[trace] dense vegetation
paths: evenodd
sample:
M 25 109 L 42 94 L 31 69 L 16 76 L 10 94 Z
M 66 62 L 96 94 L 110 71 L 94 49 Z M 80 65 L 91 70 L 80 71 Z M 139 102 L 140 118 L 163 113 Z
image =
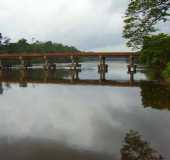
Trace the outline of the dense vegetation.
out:
M 144 37 L 144 41 L 143 46 L 141 51 L 140 60 L 143 64 L 147 65 L 150 70 L 155 73 L 155 77 L 157 75 L 161 77 L 167 78 L 170 77 L 170 35 L 164 34 L 160 34 L 156 35 L 148 36 Z
M 30 43 L 25 39 L 21 39 L 14 43 L 15 42 L 10 42 L 10 39 L 6 37 L 3 37 L 1 33 L 0 34 L 0 54 L 3 53 L 7 53 L 11 54 L 16 53 L 43 53 L 41 54 L 45 53 L 62 52 L 79 52 L 77 51 L 79 50 L 72 46 L 68 46 L 58 43 L 54 43 L 50 41 L 44 42 L 37 41 Z M 54 59 L 49 59 L 49 61 L 65 62 L 69 62 L 71 60 L 68 58 L 59 58 L 61 59 L 54 58 L 56 59 L 52 58 Z M 7 61 L 2 61 L 7 64 L 14 63 L 16 63 L 15 64 L 19 62 L 17 62 L 6 60 Z M 34 61 L 34 63 L 39 62 L 41 61 Z
M 142 102 L 144 107 L 150 107 L 155 109 L 164 110 L 170 110 L 170 86 L 168 86 L 170 85 L 164 86 L 163 85 L 150 82 L 141 82 L 140 85 L 141 90 Z
M 145 37 L 144 40 L 143 47 L 141 51 L 141 57 L 140 55 L 141 62 L 149 66 L 158 66 L 162 68 L 165 68 L 166 64 L 170 61 L 170 36 L 166 34 L 157 34 L 159 35 L 154 35 Z
M 125 19 L 124 20 L 125 24 L 123 32 L 123 36 L 128 40 L 127 44 L 128 46 L 136 49 L 136 48 L 140 49 L 143 44 L 143 41 L 145 36 L 149 35 L 157 30 L 155 27 L 156 24 L 161 21 L 166 22 L 168 18 L 169 15 L 170 17 L 169 11 L 170 5 L 170 1 L 168 0 L 131 0 L 128 6 L 128 8 L 125 15 Z
M 148 70 L 151 74 L 151 68 L 154 73 L 151 75 L 159 75 L 159 77 L 170 78 L 170 35 L 164 34 L 152 34 L 158 30 L 155 27 L 156 24 L 161 21 L 165 22 L 167 21 L 169 16 L 170 2 L 169 0 L 131 0 L 127 9 L 124 22 L 125 22 L 124 31 L 123 30 L 123 35 L 128 41 L 127 40 L 127 45 L 128 47 L 132 47 L 134 49 L 140 49 L 141 56 L 140 57 L 141 62 L 145 65 L 149 66 L 150 69 Z
M 34 53 L 32 52 L 41 53 L 58 52 L 76 52 L 78 51 L 75 47 L 63 45 L 64 44 L 54 43 L 50 41 L 44 42 L 36 41 L 32 43 L 28 43 L 28 41 L 24 38 L 17 41 L 19 42 L 14 43 L 10 43 L 10 39 L 6 37 L 2 37 L 2 34 L 0 34 L 0 53 L 24 53 L 22 52 L 29 53 Z

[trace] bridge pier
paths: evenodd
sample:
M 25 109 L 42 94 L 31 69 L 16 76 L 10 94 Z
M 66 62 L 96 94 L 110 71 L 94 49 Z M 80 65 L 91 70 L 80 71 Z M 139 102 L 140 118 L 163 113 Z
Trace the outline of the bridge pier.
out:
M 78 70 L 79 69 L 80 71 L 81 67 L 81 64 L 79 64 L 78 57 L 75 58 L 74 56 L 70 56 L 71 61 L 70 70 Z
M 42 57 L 44 58 L 44 67 L 43 65 L 44 70 L 48 70 L 48 60 L 46 56 Z
M 128 70 L 128 74 L 130 74 L 130 82 L 133 83 L 134 79 L 134 75 L 136 72 L 137 65 L 135 65 L 135 59 L 133 55 L 130 55 L 129 60 Z
M 19 86 L 22 87 L 27 87 L 26 76 L 26 70 L 22 69 L 20 71 L 20 81 Z
M 49 73 L 49 71 L 48 70 L 44 70 L 43 72 L 44 74 L 43 81 L 46 82 L 48 81 Z
M 75 80 L 79 80 L 79 74 L 80 70 L 76 69 L 74 70 L 70 70 L 70 74 L 71 82 Z
M 0 94 L 3 94 L 3 86 L 1 81 L 0 84 Z
M 22 56 L 19 57 L 20 63 L 20 68 L 21 70 L 25 70 L 27 67 L 26 68 L 24 60 Z
M 56 70 L 56 65 L 54 64 L 49 63 L 47 57 L 46 56 L 42 57 L 44 58 L 44 67 L 43 65 L 44 70 Z
M 99 56 L 99 63 L 98 68 L 98 72 L 100 75 L 100 80 L 105 80 L 106 78 L 106 74 L 108 71 L 108 66 L 105 61 L 106 61 L 106 58 L 102 56 Z
M 0 70 L 3 70 L 2 60 L 0 60 Z

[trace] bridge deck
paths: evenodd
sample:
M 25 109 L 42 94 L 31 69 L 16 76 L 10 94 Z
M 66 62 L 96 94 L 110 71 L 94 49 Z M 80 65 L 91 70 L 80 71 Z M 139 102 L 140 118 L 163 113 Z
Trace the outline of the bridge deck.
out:
M 122 57 L 127 58 L 131 56 L 131 55 L 133 56 L 137 56 L 139 55 L 135 52 L 71 52 L 73 53 L 65 52 L 58 52 L 56 53 L 0 53 L 0 59 L 18 59 L 22 57 L 24 59 L 38 59 L 46 57 L 46 58 L 65 57 L 72 57 L 70 56 L 77 57 L 97 57 L 101 56 L 106 57 L 116 57 L 120 58 Z

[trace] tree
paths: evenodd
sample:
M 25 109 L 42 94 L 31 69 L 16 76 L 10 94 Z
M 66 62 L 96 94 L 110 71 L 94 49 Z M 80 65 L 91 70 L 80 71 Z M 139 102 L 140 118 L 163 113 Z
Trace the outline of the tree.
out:
M 147 141 L 143 140 L 139 133 L 132 130 L 130 132 L 126 134 L 124 141 L 124 144 L 121 150 L 121 160 L 163 160 L 163 158 L 158 152 L 153 149 Z
M 144 64 L 153 68 L 154 67 L 159 67 L 160 69 L 164 69 L 169 61 L 170 61 L 170 35 L 165 34 L 161 33 L 162 34 L 149 36 L 144 37 L 143 47 L 142 48 L 140 56 L 140 61 Z
M 5 45 L 9 44 L 10 40 L 11 39 L 7 37 L 3 37 L 1 32 L 0 35 L 0 45 L 6 44 Z
M 0 45 L 1 45 L 3 37 L 2 38 L 2 33 L 0 33 Z
M 123 32 L 123 37 L 127 39 L 128 40 L 127 45 L 128 47 L 132 47 L 134 49 L 138 49 L 142 46 L 144 37 L 156 31 L 155 25 L 160 21 L 166 22 L 168 20 L 168 16 L 170 16 L 169 12 L 170 4 L 170 0 L 131 0 L 128 6 L 128 8 L 126 12 L 124 22 L 125 24 Z

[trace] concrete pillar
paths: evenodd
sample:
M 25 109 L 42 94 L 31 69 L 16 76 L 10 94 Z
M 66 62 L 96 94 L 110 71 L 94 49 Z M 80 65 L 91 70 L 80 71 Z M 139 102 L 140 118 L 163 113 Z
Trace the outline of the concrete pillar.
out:
M 70 56 L 71 62 L 70 69 L 73 70 L 77 70 L 75 69 L 80 70 L 81 68 L 81 64 L 79 64 L 78 57 Z
M 26 70 L 22 69 L 20 71 L 20 82 L 19 86 L 22 87 L 27 87 L 26 76 Z
M 79 70 L 77 68 L 75 71 L 75 80 L 79 80 Z
M 49 71 L 48 70 L 44 70 L 44 80 L 43 78 L 44 82 L 47 82 L 48 80 L 49 75 Z
M 48 70 L 48 60 L 46 56 L 42 57 L 44 58 L 44 69 L 47 70 Z
M 106 63 L 106 58 L 102 56 L 100 56 L 99 59 L 98 72 L 100 75 L 100 80 L 105 80 L 106 78 L 106 74 L 108 71 L 108 65 Z
M 19 57 L 20 63 L 20 69 L 24 70 L 25 69 L 25 65 L 24 60 L 22 56 Z
M 0 58 L 0 70 L 3 70 L 2 60 Z
M 2 82 L 0 82 L 0 94 L 3 94 L 3 89 Z
M 137 67 L 134 62 L 134 60 L 135 60 L 133 55 L 130 55 L 129 60 L 128 70 L 128 74 L 130 74 L 130 83 L 133 83 L 134 81 L 134 75 L 136 72 L 136 67 Z
M 73 70 L 71 70 L 69 71 L 71 83 L 72 82 L 76 80 L 79 80 L 79 70 L 77 69 Z

